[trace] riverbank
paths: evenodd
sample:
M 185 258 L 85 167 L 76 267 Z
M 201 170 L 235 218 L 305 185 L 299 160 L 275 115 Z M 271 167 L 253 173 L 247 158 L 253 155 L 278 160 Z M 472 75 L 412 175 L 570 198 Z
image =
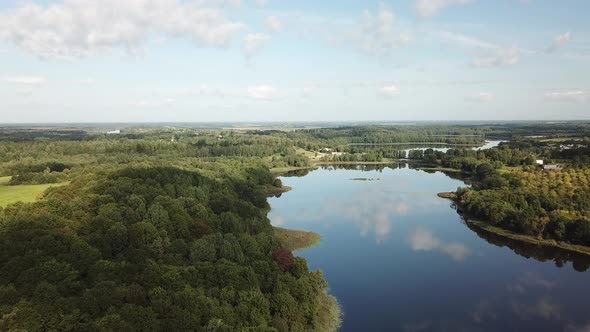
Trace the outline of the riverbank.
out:
M 342 310 L 340 305 L 335 297 L 331 295 L 324 291 L 319 297 L 318 319 L 319 331 L 336 332 L 341 325 L 342 321 Z
M 317 233 L 308 231 L 300 230 L 286 229 L 278 227 L 273 227 L 275 235 L 278 239 L 284 248 L 288 249 L 292 251 L 296 251 L 302 249 L 312 247 L 320 243 L 321 239 L 321 235 Z
M 437 196 L 443 198 L 453 200 L 457 199 L 456 198 L 456 194 L 453 192 L 441 192 L 437 194 Z
M 302 170 L 306 170 L 315 169 L 315 166 L 311 165 L 310 166 L 296 167 L 292 166 L 282 167 L 271 168 L 270 171 L 272 173 L 284 173 L 292 171 Z
M 336 298 L 325 291 L 320 294 L 318 300 L 319 307 L 318 310 L 318 317 L 319 331 L 336 332 L 340 326 L 342 321 L 342 310 Z M 320 243 L 321 239 L 321 235 L 317 233 L 308 231 L 300 230 L 286 229 L 278 227 L 273 227 L 275 236 L 278 238 L 283 247 L 292 251 L 300 250 L 306 248 L 312 247 Z
M 318 296 L 318 331 L 334 332 L 338 331 L 342 322 L 342 309 L 336 298 L 328 293 L 327 289 Z M 277 238 L 283 247 L 294 252 L 298 250 L 312 247 L 318 245 L 323 238 L 320 234 L 313 232 L 296 229 L 289 229 L 278 227 L 273 227 L 274 233 Z
M 429 171 L 438 171 L 445 172 L 458 173 L 462 173 L 463 171 L 459 169 L 454 168 L 438 167 L 417 167 L 416 170 Z
M 483 231 L 495 234 L 499 236 L 514 240 L 536 245 L 547 246 L 553 247 L 574 252 L 590 256 L 590 247 L 562 242 L 549 239 L 544 239 L 528 235 L 519 234 L 502 228 L 491 225 L 488 223 L 483 221 L 470 219 L 466 216 L 465 221 L 471 225 Z M 451 192 L 442 192 L 437 194 L 438 197 L 449 199 L 455 201 L 456 197 L 455 193 Z
M 590 247 L 580 245 L 576 245 L 558 241 L 538 238 L 533 236 L 524 235 L 516 233 L 494 226 L 482 221 L 472 220 L 466 220 L 466 222 L 486 232 L 492 233 L 503 237 L 531 244 L 554 247 L 590 256 Z
M 274 197 L 272 196 L 278 197 L 284 193 L 289 191 L 292 190 L 292 187 L 286 186 L 284 185 L 280 187 L 269 186 L 264 189 L 267 197 Z

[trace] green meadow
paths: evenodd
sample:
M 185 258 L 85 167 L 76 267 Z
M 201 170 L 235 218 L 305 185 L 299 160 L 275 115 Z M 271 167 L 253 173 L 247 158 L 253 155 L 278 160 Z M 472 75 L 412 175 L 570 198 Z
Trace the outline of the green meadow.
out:
M 8 183 L 11 177 L 9 176 L 7 177 L 0 177 L 0 207 L 4 207 L 10 204 L 15 203 L 20 201 L 25 202 L 32 202 L 38 200 L 42 195 L 47 188 L 52 187 L 63 185 L 67 183 L 50 184 L 30 185 L 25 185 L 9 186 Z

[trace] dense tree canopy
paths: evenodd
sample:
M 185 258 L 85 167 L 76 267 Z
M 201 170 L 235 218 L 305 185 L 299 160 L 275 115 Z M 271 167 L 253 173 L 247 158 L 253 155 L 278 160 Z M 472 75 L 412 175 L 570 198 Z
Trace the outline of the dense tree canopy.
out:
M 318 313 L 327 286 L 320 272 L 308 272 L 304 259 L 295 258 L 277 243 L 266 215 L 269 208 L 262 190 L 275 179 L 263 168 L 244 168 L 234 177 L 212 177 L 172 167 L 129 167 L 98 176 L 80 177 L 70 185 L 54 189 L 40 203 L 12 205 L 2 211 L 0 220 L 0 330 L 129 331 L 292 331 L 315 330 L 320 327 Z

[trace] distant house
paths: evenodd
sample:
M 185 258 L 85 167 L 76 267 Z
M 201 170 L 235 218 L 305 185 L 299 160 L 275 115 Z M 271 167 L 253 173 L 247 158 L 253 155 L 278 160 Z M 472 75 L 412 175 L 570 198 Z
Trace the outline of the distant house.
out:
M 557 165 L 544 165 L 543 168 L 546 171 L 559 171 L 563 168 Z
M 539 165 L 543 165 L 544 163 L 544 161 L 542 160 L 536 160 L 536 164 Z
M 106 134 L 120 134 L 121 132 L 121 130 L 114 130 L 110 131 L 107 131 Z

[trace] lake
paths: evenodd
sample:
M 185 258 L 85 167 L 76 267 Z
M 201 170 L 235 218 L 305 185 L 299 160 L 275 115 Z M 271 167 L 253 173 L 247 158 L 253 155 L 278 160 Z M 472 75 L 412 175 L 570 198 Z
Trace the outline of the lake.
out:
M 410 169 L 406 164 L 390 167 L 357 166 L 353 169 L 322 168 L 300 177 L 283 177 L 282 182 L 294 189 L 280 197 L 269 199 L 272 209 L 268 216 L 275 226 L 315 231 L 322 235 L 322 242 L 318 246 L 302 250 L 295 254 L 306 258 L 311 269 L 321 269 L 330 286 L 330 292 L 340 301 L 344 314 L 341 331 L 587 331 L 590 327 L 590 275 L 588 258 L 567 252 L 518 243 L 470 229 L 453 208 L 451 201 L 437 197 L 437 192 L 452 191 L 465 184 L 460 180 L 453 179 L 440 172 L 432 173 Z

